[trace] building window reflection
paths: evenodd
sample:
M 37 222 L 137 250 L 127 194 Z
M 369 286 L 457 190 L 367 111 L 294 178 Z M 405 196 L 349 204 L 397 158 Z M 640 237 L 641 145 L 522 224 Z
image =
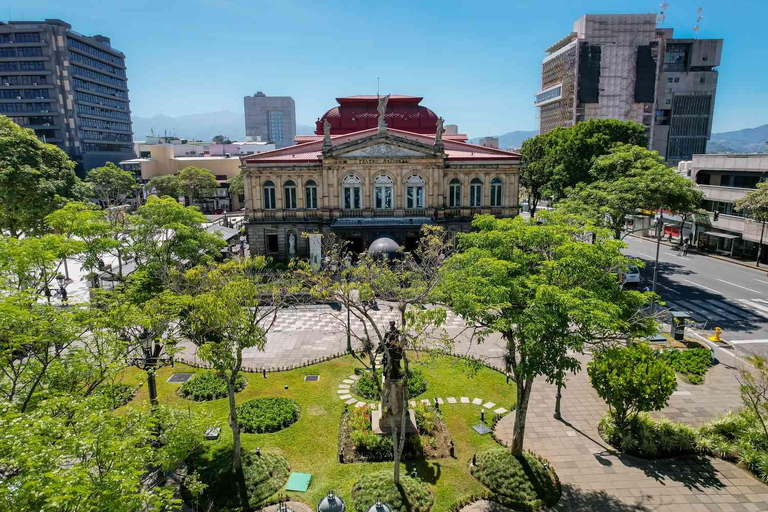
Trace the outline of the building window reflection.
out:
M 390 177 L 381 175 L 376 178 L 374 184 L 375 208 L 378 209 L 389 209 L 393 208 L 393 182 Z
M 491 207 L 498 207 L 502 206 L 502 183 L 501 179 L 497 178 L 493 178 L 491 182 Z
M 266 181 L 263 186 L 264 202 L 263 209 L 276 209 L 276 201 L 275 186 L 272 181 Z
M 353 209 L 362 209 L 361 190 L 361 180 L 355 176 L 347 176 L 343 181 L 343 203 L 344 209 L 350 210 Z
M 424 181 L 420 176 L 414 175 L 407 179 L 406 184 L 406 208 L 411 209 L 420 209 L 424 208 Z
M 317 186 L 314 180 L 308 180 L 305 185 L 305 209 L 317 209 Z
M 461 206 L 461 181 L 457 178 L 455 178 L 450 181 L 449 186 L 449 207 L 453 207 L 455 208 Z
M 478 178 L 474 178 L 470 183 L 470 207 L 478 207 L 482 205 L 482 181 Z
M 294 181 L 288 180 L 284 185 L 285 209 L 297 209 L 296 191 L 296 187 Z

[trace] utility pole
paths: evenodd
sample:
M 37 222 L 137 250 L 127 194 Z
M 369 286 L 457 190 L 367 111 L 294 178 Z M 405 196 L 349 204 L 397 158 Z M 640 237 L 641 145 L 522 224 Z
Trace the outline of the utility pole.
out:
M 759 267 L 761 258 L 762 247 L 765 228 L 765 219 L 763 219 L 762 224 L 760 242 L 758 247 L 756 263 L 756 266 Z
M 655 297 L 657 285 L 657 278 L 659 263 L 660 244 L 662 235 L 663 225 L 663 210 L 659 208 L 659 217 L 656 223 L 656 232 L 657 236 L 656 253 L 653 275 L 652 288 L 653 296 L 651 300 L 651 315 L 653 315 L 655 311 Z

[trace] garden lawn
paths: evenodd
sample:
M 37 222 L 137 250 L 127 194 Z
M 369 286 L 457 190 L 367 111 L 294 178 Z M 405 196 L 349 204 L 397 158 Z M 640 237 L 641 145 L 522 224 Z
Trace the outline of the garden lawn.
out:
M 305 493 L 290 492 L 291 498 L 314 506 L 332 489 L 348 501 L 352 487 L 362 474 L 392 470 L 392 462 L 339 464 L 337 454 L 339 420 L 345 405 L 338 397 L 337 386 L 363 364 L 350 356 L 286 372 L 270 373 L 265 380 L 261 374 L 245 374 L 248 381 L 246 388 L 235 396 L 238 405 L 258 397 L 281 397 L 294 399 L 301 407 L 301 417 L 296 423 L 281 431 L 268 434 L 242 434 L 243 447 L 281 454 L 288 460 L 292 471 L 313 474 L 309 491 Z M 481 436 L 470 428 L 479 423 L 480 406 L 471 404 L 446 404 L 440 408 L 455 445 L 456 457 L 432 461 L 415 461 L 419 477 L 430 486 L 435 495 L 434 512 L 447 511 L 455 501 L 467 495 L 481 492 L 484 488 L 469 474 L 468 464 L 473 454 L 498 446 L 488 434 Z M 423 397 L 478 397 L 510 410 L 515 400 L 514 384 L 506 384 L 504 376 L 482 366 L 473 374 L 466 374 L 464 363 L 453 357 L 424 357 L 423 371 L 429 382 L 429 388 Z M 231 432 L 227 424 L 228 407 L 226 398 L 205 402 L 196 402 L 182 398 L 176 392 L 180 384 L 165 382 L 172 373 L 204 371 L 178 364 L 173 368 L 162 368 L 157 374 L 159 402 L 170 406 L 207 412 L 211 418 L 211 426 L 222 427 L 221 440 L 207 443 L 210 452 L 203 456 L 214 459 L 216 450 L 231 447 Z M 144 384 L 127 407 L 149 407 L 147 390 Z M 127 371 L 123 383 L 140 382 L 143 377 L 142 372 L 132 369 Z M 310 374 L 320 374 L 319 382 L 304 382 L 303 377 Z M 402 474 L 409 475 L 415 463 L 402 464 Z M 411 366 L 421 365 L 413 359 Z

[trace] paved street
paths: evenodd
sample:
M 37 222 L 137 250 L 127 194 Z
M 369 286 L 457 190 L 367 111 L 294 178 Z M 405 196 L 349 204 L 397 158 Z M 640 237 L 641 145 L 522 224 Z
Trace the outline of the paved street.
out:
M 749 354 L 759 354 L 768 356 L 768 277 L 764 272 L 702 255 L 693 254 L 683 257 L 672 247 L 661 244 L 659 274 L 657 284 L 657 291 L 665 301 L 665 308 L 674 311 L 684 311 L 690 314 L 701 331 L 712 332 L 716 326 L 722 328 L 722 337 L 737 346 L 739 350 Z M 642 271 L 641 289 L 646 286 L 651 287 L 656 246 L 653 241 L 631 237 L 624 239 L 630 245 L 625 254 L 644 260 L 646 266 Z

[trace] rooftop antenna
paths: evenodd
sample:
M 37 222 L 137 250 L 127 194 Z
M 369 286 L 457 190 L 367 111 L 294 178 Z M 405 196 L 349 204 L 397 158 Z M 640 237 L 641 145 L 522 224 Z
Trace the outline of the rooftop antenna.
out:
M 700 24 L 704 17 L 703 14 L 703 10 L 700 6 L 697 10 L 697 20 L 695 25 L 692 30 L 696 33 L 698 33 L 700 29 Z
M 666 19 L 666 11 L 669 7 L 669 4 L 667 2 L 663 2 L 663 3 L 659 5 L 659 13 L 657 16 L 657 21 L 660 27 L 663 27 L 664 23 Z

